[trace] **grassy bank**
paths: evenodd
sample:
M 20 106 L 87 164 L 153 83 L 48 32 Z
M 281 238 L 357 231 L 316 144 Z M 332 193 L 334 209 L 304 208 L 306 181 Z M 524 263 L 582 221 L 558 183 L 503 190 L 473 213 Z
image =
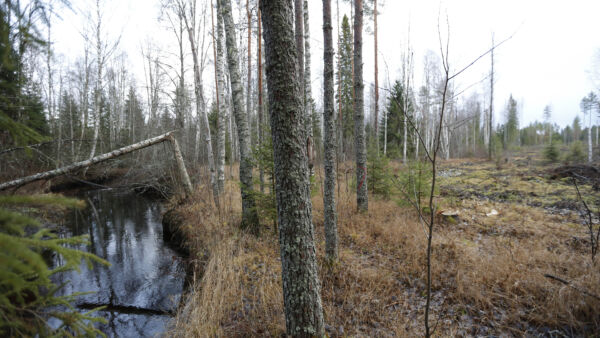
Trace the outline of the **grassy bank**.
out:
M 580 290 L 600 295 L 600 268 L 591 262 L 586 232 L 576 212 L 556 213 L 546 207 L 554 202 L 525 203 L 522 199 L 497 199 L 485 197 L 492 191 L 480 182 L 493 181 L 497 190 L 523 190 L 523 196 L 543 199 L 545 191 L 568 190 L 569 185 L 541 178 L 530 185 L 524 184 L 518 175 L 506 172 L 508 183 L 496 182 L 499 173 L 490 162 L 454 161 L 443 166 L 461 171 L 460 175 L 442 176 L 439 201 L 444 209 L 456 209 L 459 213 L 458 219 L 441 219 L 433 238 L 433 323 L 437 326 L 436 335 L 535 334 L 561 331 L 570 334 L 598 332 L 600 328 L 599 301 Z M 326 328 L 330 336 L 416 336 L 424 333 L 422 321 L 425 301 L 425 231 L 413 209 L 399 206 L 397 201 L 371 197 L 368 214 L 356 214 L 355 197 L 342 180 L 338 200 L 340 243 L 340 262 L 332 267 L 324 261 L 323 204 L 320 194 L 312 198 Z M 190 245 L 195 272 L 193 284 L 169 334 L 176 336 L 275 336 L 285 332 L 278 237 L 272 226 L 265 225 L 259 238 L 238 230 L 241 207 L 238 185 L 228 181 L 222 211 L 215 210 L 208 187 L 200 187 L 191 201 L 177 208 L 184 219 L 183 230 Z M 551 274 L 569 281 L 576 289 L 546 277 Z M 468 186 L 482 193 L 461 194 Z

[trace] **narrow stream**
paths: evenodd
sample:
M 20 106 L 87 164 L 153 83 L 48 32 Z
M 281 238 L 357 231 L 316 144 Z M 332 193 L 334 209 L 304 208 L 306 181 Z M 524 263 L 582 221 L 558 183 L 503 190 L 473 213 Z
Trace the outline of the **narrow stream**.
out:
M 98 326 L 108 337 L 152 337 L 164 332 L 168 323 L 178 304 L 184 287 L 185 269 L 182 255 L 164 241 L 161 220 L 161 205 L 157 202 L 134 193 L 115 190 L 98 190 L 86 192 L 83 198 L 87 200 L 88 205 L 85 210 L 74 212 L 68 223 L 69 235 L 89 235 L 91 245 L 79 248 L 98 255 L 111 263 L 110 267 L 96 265 L 90 271 L 84 263 L 79 274 L 75 271 L 62 274 L 56 282 L 69 282 L 61 292 L 65 293 L 82 292 L 93 292 L 79 297 L 75 305 L 82 310 L 88 309 L 98 306 L 107 306 L 106 310 L 100 311 L 96 314 L 104 318 L 109 322 Z M 61 264 L 57 257 L 54 264 Z

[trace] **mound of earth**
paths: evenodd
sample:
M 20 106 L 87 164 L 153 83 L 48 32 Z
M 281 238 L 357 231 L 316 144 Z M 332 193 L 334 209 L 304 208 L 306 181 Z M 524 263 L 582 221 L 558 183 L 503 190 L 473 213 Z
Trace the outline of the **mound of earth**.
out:
M 550 179 L 560 179 L 569 177 L 577 179 L 581 183 L 591 183 L 596 191 L 600 188 L 600 171 L 597 167 L 590 165 L 578 164 L 576 165 L 565 165 L 547 170 L 550 175 Z

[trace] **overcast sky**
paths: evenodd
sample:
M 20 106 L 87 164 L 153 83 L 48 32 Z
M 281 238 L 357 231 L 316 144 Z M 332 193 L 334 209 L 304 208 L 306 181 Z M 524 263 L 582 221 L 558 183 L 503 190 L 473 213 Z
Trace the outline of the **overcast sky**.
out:
M 414 53 L 415 81 L 419 86 L 423 65 L 423 56 L 428 49 L 439 55 L 438 16 L 443 38 L 447 35 L 446 16 L 449 22 L 450 46 L 450 65 L 455 71 L 462 68 L 490 48 L 492 31 L 497 43 L 514 34 L 513 38 L 507 41 L 496 51 L 495 116 L 501 116 L 510 93 L 520 102 L 521 126 L 542 118 L 543 109 L 548 104 L 552 106 L 554 121 L 563 126 L 572 122 L 573 118 L 580 113 L 579 102 L 590 90 L 597 90 L 590 78 L 594 56 L 600 48 L 600 36 L 596 22 L 600 7 L 600 0 L 573 0 L 569 1 L 549 0 L 446 0 L 378 0 L 384 5 L 380 7 L 379 32 L 380 87 L 399 77 L 402 53 L 406 49 L 410 25 L 410 43 Z M 127 53 L 131 69 L 137 76 L 138 86 L 144 82 L 140 48 L 150 40 L 166 50 L 175 52 L 173 35 L 159 22 L 159 0 L 104 0 L 103 4 L 108 38 L 115 39 L 121 35 L 120 48 Z M 83 53 L 83 43 L 80 34 L 85 24 L 84 12 L 93 9 L 94 1 L 72 0 L 74 11 L 60 10 L 62 19 L 53 26 L 56 53 L 68 61 Z M 316 100 L 321 101 L 322 63 L 322 0 L 309 0 L 312 56 L 313 90 Z M 491 59 L 487 56 L 458 78 L 455 84 L 458 91 L 471 86 L 469 91 L 479 92 L 489 99 L 489 81 L 478 83 L 488 75 Z M 365 31 L 363 49 L 365 82 L 372 82 L 374 78 L 373 65 L 373 36 Z M 206 71 L 208 97 L 212 95 L 211 66 Z M 340 15 L 350 15 L 350 7 L 340 1 Z M 332 0 L 335 37 L 336 33 L 336 0 Z M 365 24 L 372 26 L 369 18 L 365 18 Z M 210 0 L 196 0 L 201 4 Z

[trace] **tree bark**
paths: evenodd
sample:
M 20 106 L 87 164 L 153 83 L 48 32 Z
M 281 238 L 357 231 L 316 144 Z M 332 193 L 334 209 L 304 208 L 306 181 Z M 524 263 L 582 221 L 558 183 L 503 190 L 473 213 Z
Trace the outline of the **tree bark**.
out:
M 252 171 L 253 167 L 252 163 L 250 145 L 250 133 L 248 123 L 248 117 L 245 113 L 243 107 L 243 89 L 241 84 L 238 54 L 235 32 L 235 26 L 233 20 L 230 0 L 218 0 L 219 8 L 219 12 L 222 16 L 224 24 L 226 40 L 227 56 L 230 78 L 233 107 L 239 142 L 240 164 L 239 173 L 241 184 L 242 206 L 242 228 L 249 229 L 253 234 L 258 234 L 259 230 L 259 222 L 253 194 L 253 176 Z
M 492 41 L 491 60 L 490 83 L 490 100 L 489 111 L 488 130 L 489 128 L 488 137 L 488 159 L 492 159 L 493 146 L 492 142 L 493 138 L 493 103 L 494 81 L 494 37 L 492 34 Z
M 334 93 L 333 49 L 332 27 L 331 10 L 331 0 L 323 0 L 323 24 L 324 46 L 324 136 L 324 166 L 325 172 L 324 195 L 324 223 L 327 258 L 331 261 L 337 260 L 338 250 L 337 215 L 336 211 L 335 190 L 336 178 L 335 165 L 336 143 L 334 100 Z
M 364 117 L 364 94 L 363 73 L 362 50 L 363 7 L 363 0 L 354 0 L 355 15 L 354 22 L 354 95 L 355 101 L 354 106 L 355 114 L 354 118 L 355 132 L 355 149 L 356 171 L 357 193 L 357 207 L 359 211 L 368 211 L 367 177 L 366 154 Z
M 588 110 L 589 115 L 588 134 L 587 132 L 588 140 L 588 162 L 592 164 L 593 159 L 593 155 L 592 136 L 592 110 L 590 106 L 589 112 Z M 591 105 L 594 103 L 592 102 L 589 104 Z
M 249 121 L 250 126 L 251 125 L 252 117 L 252 75 L 251 44 L 252 28 L 251 24 L 252 18 L 252 13 L 250 9 L 249 0 L 246 0 L 247 27 L 247 77 L 246 100 L 246 115 Z
M 184 163 L 183 157 L 181 152 L 177 141 L 174 136 L 170 132 L 167 137 L 173 147 L 173 151 L 174 155 L 177 165 L 179 173 L 180 178 L 184 186 L 185 192 L 188 197 L 192 194 L 193 190 L 191 182 Z
M 196 100 L 196 110 L 199 117 L 202 130 L 204 134 L 205 144 L 205 148 L 209 164 L 210 178 L 215 203 L 219 208 L 219 191 L 218 184 L 216 179 L 214 155 L 212 147 L 212 143 L 208 117 L 204 107 L 204 101 L 202 83 L 202 78 L 200 66 L 200 62 L 198 59 L 198 47 L 195 38 L 195 20 L 193 12 L 194 8 L 191 10 L 192 20 L 191 26 L 185 11 L 184 13 L 183 5 L 181 9 L 187 31 L 191 49 L 193 62 L 194 76 L 194 85 Z
M 264 136 L 263 129 L 263 82 L 262 59 L 262 33 L 261 12 L 258 8 L 257 19 L 257 68 L 258 90 L 258 107 L 257 111 L 258 119 L 258 145 L 260 149 L 262 146 L 262 140 Z M 263 164 L 259 164 L 259 173 L 260 189 L 261 193 L 264 193 L 264 169 L 262 165 Z
M 96 3 L 97 20 L 98 20 L 96 28 L 96 41 L 97 63 L 97 72 L 96 87 L 94 93 L 94 112 L 95 116 L 94 121 L 94 133 L 92 143 L 92 147 L 90 153 L 89 159 L 93 158 L 96 152 L 97 142 L 99 134 L 100 124 L 100 96 L 102 88 L 102 71 L 104 63 L 102 43 L 101 42 L 101 21 L 99 0 L 97 0 Z
M 311 64 L 310 41 L 309 16 L 308 9 L 308 0 L 304 0 L 303 5 L 304 33 L 304 85 L 306 121 L 307 135 L 307 150 L 310 173 L 311 177 L 314 173 L 314 155 L 313 124 L 312 86 L 311 75 Z
M 172 135 L 173 131 L 158 136 L 100 155 L 88 160 L 74 163 L 64 167 L 18 179 L 0 184 L 0 191 L 14 187 L 18 187 L 31 182 L 44 179 L 48 179 L 68 173 L 79 169 L 86 168 L 94 164 L 110 159 L 166 141 L 170 141 L 173 145 L 176 161 L 177 159 L 178 170 L 187 195 L 192 194 L 192 186 L 177 144 Z
M 225 80 L 223 58 L 224 53 L 223 44 L 223 26 L 222 17 L 217 11 L 217 22 L 216 33 L 213 21 L 213 41 L 215 65 L 216 93 L 218 109 L 217 134 L 217 174 L 218 188 L 220 192 L 224 192 L 225 170 L 225 141 L 227 120 L 229 113 L 227 102 L 225 98 Z M 211 4 L 211 13 L 212 11 L 212 2 Z
M 375 125 L 375 136 L 377 148 L 377 152 L 379 152 L 379 104 L 379 95 L 378 72 L 378 16 L 378 7 L 377 0 L 374 0 L 374 10 L 373 14 L 374 18 L 374 77 L 375 93 L 374 97 Z
M 264 32 L 267 77 L 274 155 L 275 184 L 281 255 L 284 302 L 287 334 L 291 336 L 308 337 L 324 335 L 324 328 L 319 279 L 317 270 L 307 157 L 305 144 L 304 119 L 301 84 L 298 80 L 299 62 L 294 43 L 293 12 L 291 0 L 260 1 Z

